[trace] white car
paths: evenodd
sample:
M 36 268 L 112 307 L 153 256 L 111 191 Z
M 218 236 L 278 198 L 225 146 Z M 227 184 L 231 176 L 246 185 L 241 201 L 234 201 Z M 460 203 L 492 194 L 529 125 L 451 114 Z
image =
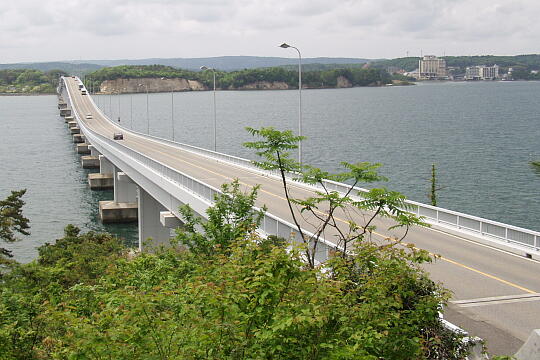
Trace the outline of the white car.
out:
M 86 119 L 92 119 L 92 115 L 93 114 L 90 113 L 86 114 Z

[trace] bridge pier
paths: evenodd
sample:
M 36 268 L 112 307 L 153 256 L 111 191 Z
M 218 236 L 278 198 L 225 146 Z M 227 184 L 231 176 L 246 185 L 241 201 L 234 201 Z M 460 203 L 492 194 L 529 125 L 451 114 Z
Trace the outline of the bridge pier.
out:
M 161 221 L 162 213 L 168 213 L 167 209 L 156 200 L 140 186 L 138 188 L 138 197 L 139 217 L 138 221 L 139 231 L 139 250 L 143 251 L 147 251 L 160 246 L 168 246 L 170 243 L 170 228 L 163 225 Z
M 81 164 L 84 169 L 99 169 L 99 158 L 96 156 L 88 155 L 85 155 L 81 156 Z
M 90 154 L 90 151 L 88 147 L 90 145 L 87 143 L 79 143 L 81 144 L 76 144 L 77 153 L 79 154 L 83 154 L 85 155 Z
M 82 134 L 74 134 L 73 137 L 73 142 L 76 143 L 81 143 L 85 142 L 85 136 Z
M 123 172 L 119 171 L 115 166 L 113 170 L 114 188 L 114 201 L 99 201 L 99 210 L 100 218 L 103 223 L 119 223 L 134 222 L 138 220 L 137 185 Z
M 92 190 L 97 190 L 114 189 L 114 180 L 113 175 L 115 166 L 107 159 L 102 155 L 98 155 L 100 172 L 88 174 L 88 179 L 89 185 Z
M 93 145 L 89 144 L 87 146 L 90 155 L 81 156 L 81 163 L 83 168 L 88 169 L 98 169 L 100 168 L 99 159 L 99 155 L 102 155 L 95 148 Z

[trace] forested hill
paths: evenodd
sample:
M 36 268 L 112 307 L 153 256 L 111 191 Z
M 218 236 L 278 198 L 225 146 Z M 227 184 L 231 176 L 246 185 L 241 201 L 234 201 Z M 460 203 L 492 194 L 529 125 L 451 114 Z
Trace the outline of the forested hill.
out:
M 45 72 L 29 69 L 10 69 L 8 70 L 0 70 L 0 94 L 44 94 L 55 93 L 59 77 L 68 74 L 60 70 L 52 70 Z

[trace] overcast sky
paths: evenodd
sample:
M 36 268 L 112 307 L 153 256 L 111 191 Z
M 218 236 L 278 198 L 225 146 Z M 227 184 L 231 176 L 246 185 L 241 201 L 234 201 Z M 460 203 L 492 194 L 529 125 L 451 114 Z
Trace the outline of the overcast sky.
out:
M 296 57 L 294 50 L 277 48 L 280 43 L 287 42 L 300 48 L 304 57 L 337 57 L 388 58 L 428 54 L 465 55 L 484 54 L 511 55 L 527 53 L 540 53 L 540 1 L 535 0 L 259 0 L 0 0 L 0 63 L 81 59 L 131 59 L 157 57 L 205 57 L 229 55 L 274 56 Z

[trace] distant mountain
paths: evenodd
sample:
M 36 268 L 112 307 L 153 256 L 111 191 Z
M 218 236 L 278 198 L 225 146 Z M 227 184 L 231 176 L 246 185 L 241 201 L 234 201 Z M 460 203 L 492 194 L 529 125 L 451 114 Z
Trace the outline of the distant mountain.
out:
M 189 70 L 198 71 L 203 65 L 225 71 L 229 71 L 258 68 L 292 65 L 298 65 L 298 59 L 294 58 L 268 57 L 244 56 L 224 56 L 220 57 L 194 58 L 156 58 L 129 60 L 130 59 L 116 60 L 71 60 L 55 62 L 22 63 L 4 64 L 0 64 L 0 70 L 5 69 L 34 69 L 42 71 L 48 71 L 54 69 L 58 69 L 74 75 L 82 75 L 96 70 L 103 67 L 123 65 L 164 65 Z M 372 61 L 368 59 L 352 58 L 337 58 L 320 57 L 316 58 L 308 58 L 302 59 L 302 63 L 306 65 L 311 64 L 319 64 L 323 65 L 334 64 L 361 64 Z
M 92 64 L 83 62 L 79 63 L 69 62 L 39 62 L 37 63 L 20 63 L 4 64 L 0 64 L 0 70 L 13 69 L 30 69 L 39 70 L 45 72 L 52 70 L 61 70 L 73 75 L 80 75 L 97 70 L 103 67 L 103 66 L 96 64 Z
M 72 61 L 73 64 L 86 63 L 104 66 L 133 65 L 162 65 L 171 66 L 188 70 L 198 70 L 202 65 L 212 67 L 224 71 L 230 71 L 246 69 L 292 65 L 298 64 L 298 58 L 267 57 L 245 56 L 223 56 L 221 57 L 193 58 L 171 58 L 167 59 L 161 58 L 155 58 L 132 60 L 125 59 L 123 60 L 90 60 Z M 302 64 L 358 64 L 373 61 L 368 59 L 354 58 L 339 58 L 319 57 L 317 58 L 308 58 L 302 59 Z

